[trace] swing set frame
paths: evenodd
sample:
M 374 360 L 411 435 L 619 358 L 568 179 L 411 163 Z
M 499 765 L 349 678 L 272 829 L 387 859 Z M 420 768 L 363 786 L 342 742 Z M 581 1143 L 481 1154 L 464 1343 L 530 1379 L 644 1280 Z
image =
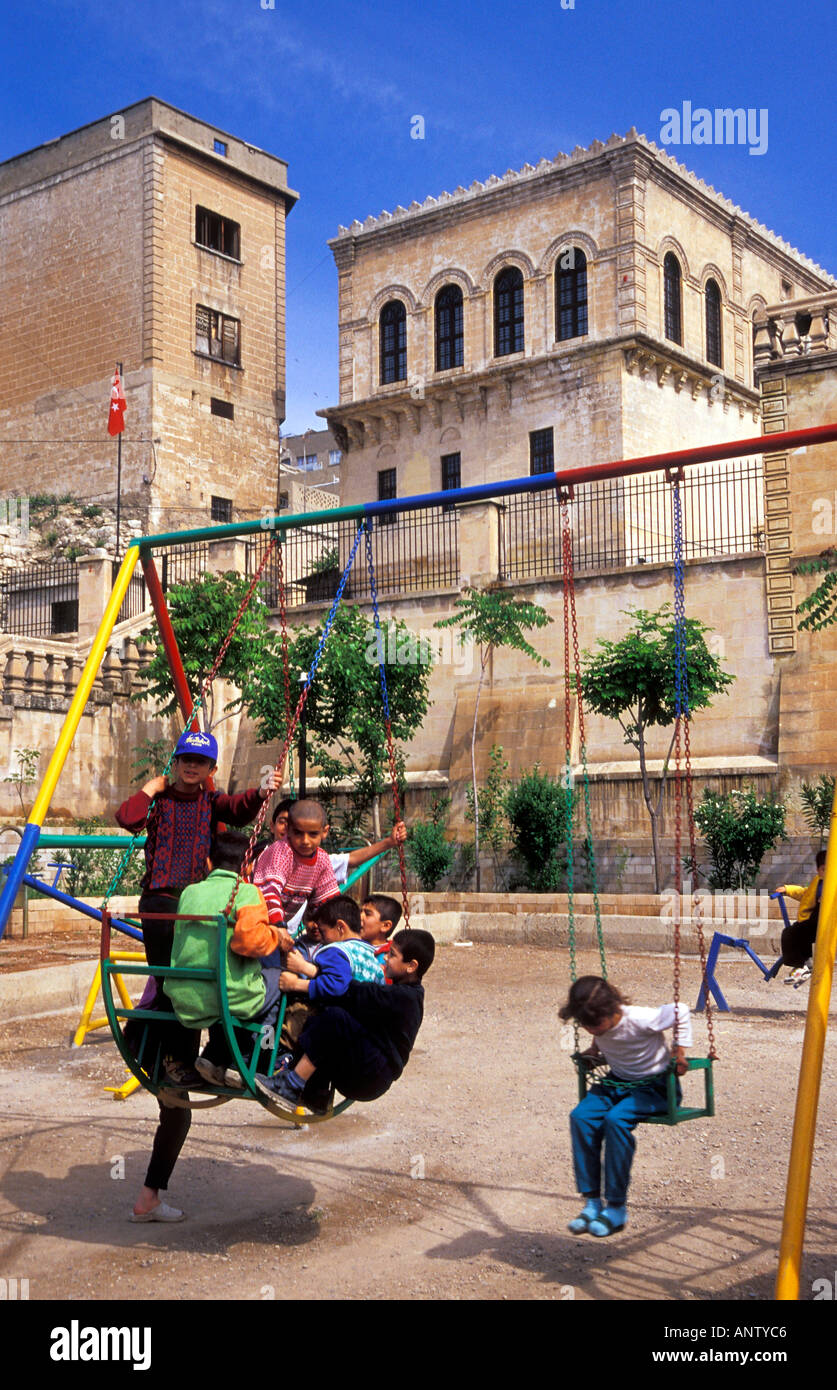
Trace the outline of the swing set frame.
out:
M 0 934 L 1 938 L 31 859 L 37 849 L 51 801 L 109 643 L 137 563 L 141 563 L 183 717 L 197 727 L 189 690 L 153 556 L 153 550 L 203 540 L 219 540 L 271 530 L 283 535 L 289 528 L 353 519 L 372 525 L 376 517 L 439 506 L 449 506 L 618 477 L 686 468 L 703 463 L 837 442 L 837 423 L 729 442 L 483 485 L 297 515 L 276 516 L 259 521 L 198 528 L 131 539 L 114 582 L 110 596 L 12 864 L 8 866 L 0 897 Z M 820 1082 L 837 938 L 837 793 L 832 812 L 820 923 L 800 1070 L 776 1294 L 779 1299 L 797 1298 Z

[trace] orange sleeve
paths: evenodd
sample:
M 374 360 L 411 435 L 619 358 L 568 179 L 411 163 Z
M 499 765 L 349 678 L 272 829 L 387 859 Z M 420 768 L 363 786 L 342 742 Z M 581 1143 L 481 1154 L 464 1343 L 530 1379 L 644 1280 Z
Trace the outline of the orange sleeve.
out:
M 258 958 L 271 954 L 279 944 L 279 931 L 270 923 L 266 903 L 262 899 L 256 904 L 242 906 L 237 909 L 234 929 L 229 948 L 240 956 Z

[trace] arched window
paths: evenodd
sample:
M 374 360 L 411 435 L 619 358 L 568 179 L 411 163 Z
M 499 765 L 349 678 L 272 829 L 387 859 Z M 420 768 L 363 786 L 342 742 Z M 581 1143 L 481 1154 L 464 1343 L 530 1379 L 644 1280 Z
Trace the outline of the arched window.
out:
M 578 247 L 570 247 L 561 253 L 556 266 L 555 286 L 556 300 L 555 318 L 556 324 L 556 340 L 561 341 L 587 335 L 588 328 L 587 262 L 584 251 Z
M 706 338 L 706 357 L 709 362 L 719 367 L 723 365 L 722 327 L 721 310 L 721 295 L 719 287 L 713 278 L 706 282 L 705 291 Z
M 664 258 L 664 315 L 665 337 L 682 346 L 681 274 L 680 265 L 675 255 L 669 252 Z
M 380 315 L 379 325 L 380 335 L 380 376 L 381 384 L 388 384 L 406 380 L 407 373 L 406 310 L 402 301 L 394 300 L 384 305 Z
M 463 365 L 463 297 L 461 289 L 456 284 L 449 284 L 442 288 L 436 297 L 435 304 L 435 370 L 439 372 Z
M 524 351 L 524 295 L 522 271 L 515 267 L 506 267 L 497 277 L 494 283 L 495 355 L 496 357 Z

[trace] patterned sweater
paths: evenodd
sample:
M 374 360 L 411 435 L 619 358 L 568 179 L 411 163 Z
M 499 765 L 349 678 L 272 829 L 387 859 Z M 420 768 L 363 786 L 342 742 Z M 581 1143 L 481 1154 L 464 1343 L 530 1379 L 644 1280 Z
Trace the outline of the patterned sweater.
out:
M 141 893 L 169 891 L 176 895 L 188 884 L 200 881 L 206 877 L 206 862 L 213 836 L 219 822 L 242 826 L 253 820 L 262 804 L 261 791 L 257 788 L 233 795 L 201 789 L 194 793 L 183 793 L 170 786 L 157 796 L 149 817 L 150 799 L 144 791 L 137 792 L 120 806 L 115 817 L 120 826 L 133 833 L 140 831 L 148 820 L 145 850 L 146 868 L 140 887 Z
M 283 924 L 295 916 L 300 908 L 315 908 L 327 900 L 339 894 L 339 888 L 327 854 L 321 848 L 308 858 L 297 855 L 286 839 L 272 843 L 260 856 L 255 867 L 254 882 L 263 892 L 270 915 L 270 922 L 275 925 Z

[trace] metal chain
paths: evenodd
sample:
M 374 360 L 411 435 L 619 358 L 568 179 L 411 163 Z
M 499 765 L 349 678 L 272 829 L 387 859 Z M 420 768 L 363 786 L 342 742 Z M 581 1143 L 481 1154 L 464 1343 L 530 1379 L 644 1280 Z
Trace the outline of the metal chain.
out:
M 335 596 L 333 601 L 304 686 L 287 730 L 283 747 L 275 768 L 280 771 L 283 767 L 320 661 L 347 583 L 364 530 L 362 522 L 355 538 Z M 257 816 L 241 869 L 246 871 L 252 864 L 252 851 L 260 836 L 270 798 L 265 798 Z M 231 915 L 239 885 L 244 873 L 238 873 L 225 912 L 226 917 Z
M 402 819 L 398 789 L 398 780 L 391 726 L 391 720 L 384 658 L 385 654 L 379 614 L 371 535 L 364 519 L 367 566 L 369 577 L 376 637 L 376 645 L 379 657 L 379 676 L 384 712 L 389 767 L 391 780 L 393 804 L 396 824 Z M 397 847 L 401 885 L 403 913 L 406 927 L 409 928 L 409 908 L 405 857 L 403 845 L 399 840 Z
M 682 902 L 681 811 L 682 786 L 680 771 L 680 732 L 682 723 L 685 758 L 685 785 L 690 854 L 690 897 L 697 928 L 702 982 L 706 982 L 706 953 L 702 906 L 698 890 L 697 869 L 696 828 L 694 814 L 690 740 L 690 718 L 688 668 L 688 633 L 685 610 L 685 574 L 682 543 L 683 537 L 681 496 L 679 486 L 679 475 L 674 475 L 672 482 L 674 528 L 675 654 L 675 669 L 676 809 L 676 880 L 678 891 L 678 909 L 675 915 L 675 1006 L 679 1001 L 680 975 L 680 910 Z M 714 1060 L 716 1056 L 711 1000 L 706 990 L 706 1016 L 710 1058 Z M 677 1024 L 675 1024 L 675 1044 L 677 1044 Z
M 288 642 L 286 614 L 286 594 L 285 590 L 282 546 L 280 544 L 277 554 L 277 569 L 279 593 L 279 601 L 284 691 L 285 719 L 285 725 L 286 735 L 290 725 L 291 715 L 291 705 Z M 288 757 L 288 775 L 290 796 L 294 799 L 294 783 L 292 754 L 289 748 Z
M 580 752 L 582 767 L 586 838 L 592 884 L 597 941 L 603 978 L 607 980 L 607 968 L 601 914 L 595 848 L 593 836 L 583 699 L 580 663 L 574 581 L 574 565 L 571 529 L 567 502 L 563 501 L 563 510 L 565 603 L 568 594 L 572 635 L 574 678 L 579 724 Z
M 251 600 L 271 553 L 278 543 L 279 537 L 275 536 L 267 548 L 227 635 L 217 655 L 212 668 L 193 703 L 191 711 L 184 725 L 184 729 L 189 729 L 196 718 L 199 710 L 203 708 L 205 721 L 206 698 L 236 631 Z M 109 901 L 122 879 L 156 801 L 156 796 L 151 799 L 143 826 L 133 836 L 123 855 L 103 899 L 100 910 L 106 910 Z M 167 777 L 176 753 L 172 750 L 162 775 Z

